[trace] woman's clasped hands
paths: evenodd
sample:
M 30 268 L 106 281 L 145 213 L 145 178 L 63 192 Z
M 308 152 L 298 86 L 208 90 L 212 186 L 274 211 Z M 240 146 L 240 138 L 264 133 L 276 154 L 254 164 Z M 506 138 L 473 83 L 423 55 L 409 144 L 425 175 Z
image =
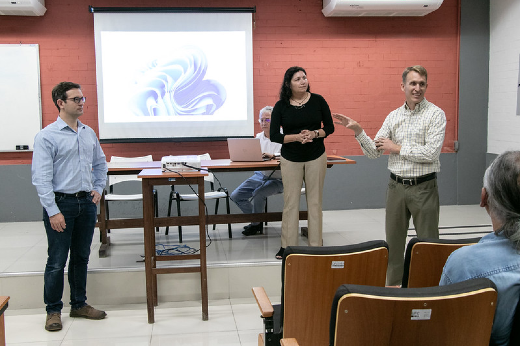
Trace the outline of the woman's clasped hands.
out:
M 302 130 L 299 135 L 301 139 L 300 140 L 302 144 L 308 143 L 313 141 L 313 140 L 316 136 L 314 131 L 306 130 Z

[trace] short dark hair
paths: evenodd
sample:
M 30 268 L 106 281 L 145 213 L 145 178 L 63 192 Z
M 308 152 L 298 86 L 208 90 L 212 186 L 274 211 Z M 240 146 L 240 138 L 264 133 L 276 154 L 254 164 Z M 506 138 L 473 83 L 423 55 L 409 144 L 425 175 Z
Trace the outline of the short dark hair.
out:
M 306 76 L 307 74 L 304 68 L 297 66 L 293 66 L 288 69 L 285 73 L 282 85 L 280 91 L 280 100 L 282 100 L 288 103 L 289 103 L 292 93 L 290 86 L 292 78 L 296 73 L 301 71 L 305 73 Z M 308 84 L 307 92 L 311 91 L 310 90 L 310 84 Z
M 67 97 L 66 93 L 70 90 L 73 89 L 81 89 L 81 87 L 79 84 L 71 82 L 65 82 L 67 81 L 57 84 L 52 90 L 52 98 L 54 103 L 60 112 L 60 108 L 57 103 L 58 100 L 65 100 Z
M 502 223 L 502 227 L 494 232 L 501 233 L 515 244 L 516 248 L 520 250 L 520 151 L 507 151 L 497 157 L 487 169 L 484 178 L 484 185 L 487 195 L 487 203 L 490 214 Z
M 415 65 L 413 66 L 408 67 L 403 71 L 402 78 L 403 84 L 407 83 L 406 82 L 407 75 L 412 71 L 417 73 L 421 76 L 425 77 L 425 78 L 427 82 L 427 71 L 423 66 L 419 65 Z

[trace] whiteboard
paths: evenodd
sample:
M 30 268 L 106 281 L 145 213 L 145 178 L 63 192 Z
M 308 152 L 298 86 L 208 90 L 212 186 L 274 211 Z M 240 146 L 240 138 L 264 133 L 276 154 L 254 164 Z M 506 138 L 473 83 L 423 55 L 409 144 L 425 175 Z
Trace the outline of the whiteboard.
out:
M 41 129 L 42 122 L 39 53 L 39 48 L 37 44 L 0 44 L 0 151 L 24 151 L 33 150 L 34 137 Z

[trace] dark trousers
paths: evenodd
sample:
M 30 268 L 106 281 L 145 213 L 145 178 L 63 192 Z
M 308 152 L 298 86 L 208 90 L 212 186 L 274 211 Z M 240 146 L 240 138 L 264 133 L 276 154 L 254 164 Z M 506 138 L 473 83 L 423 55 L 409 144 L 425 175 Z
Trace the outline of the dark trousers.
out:
M 56 197 L 57 204 L 65 219 L 66 227 L 63 232 L 57 232 L 51 228 L 47 211 L 43 210 L 43 218 L 48 240 L 48 257 L 44 275 L 44 299 L 47 313 L 60 312 L 63 307 L 62 299 L 64 286 L 64 270 L 70 250 L 70 258 L 68 268 L 68 279 L 70 287 L 70 305 L 72 309 L 78 309 L 86 304 L 87 267 L 97 214 L 97 208 L 90 195 L 82 198 L 70 197 Z

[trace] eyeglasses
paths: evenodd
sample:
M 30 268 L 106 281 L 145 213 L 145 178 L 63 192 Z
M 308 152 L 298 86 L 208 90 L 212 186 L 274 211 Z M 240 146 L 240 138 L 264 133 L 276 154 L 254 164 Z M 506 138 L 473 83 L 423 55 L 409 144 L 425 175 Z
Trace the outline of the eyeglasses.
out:
M 81 102 L 86 102 L 86 97 L 75 97 L 73 98 L 67 98 L 64 100 L 72 100 L 77 104 L 79 104 Z
M 271 121 L 271 119 L 265 118 L 266 119 L 263 118 L 259 120 L 261 121 L 259 122 L 263 122 L 270 123 Z

